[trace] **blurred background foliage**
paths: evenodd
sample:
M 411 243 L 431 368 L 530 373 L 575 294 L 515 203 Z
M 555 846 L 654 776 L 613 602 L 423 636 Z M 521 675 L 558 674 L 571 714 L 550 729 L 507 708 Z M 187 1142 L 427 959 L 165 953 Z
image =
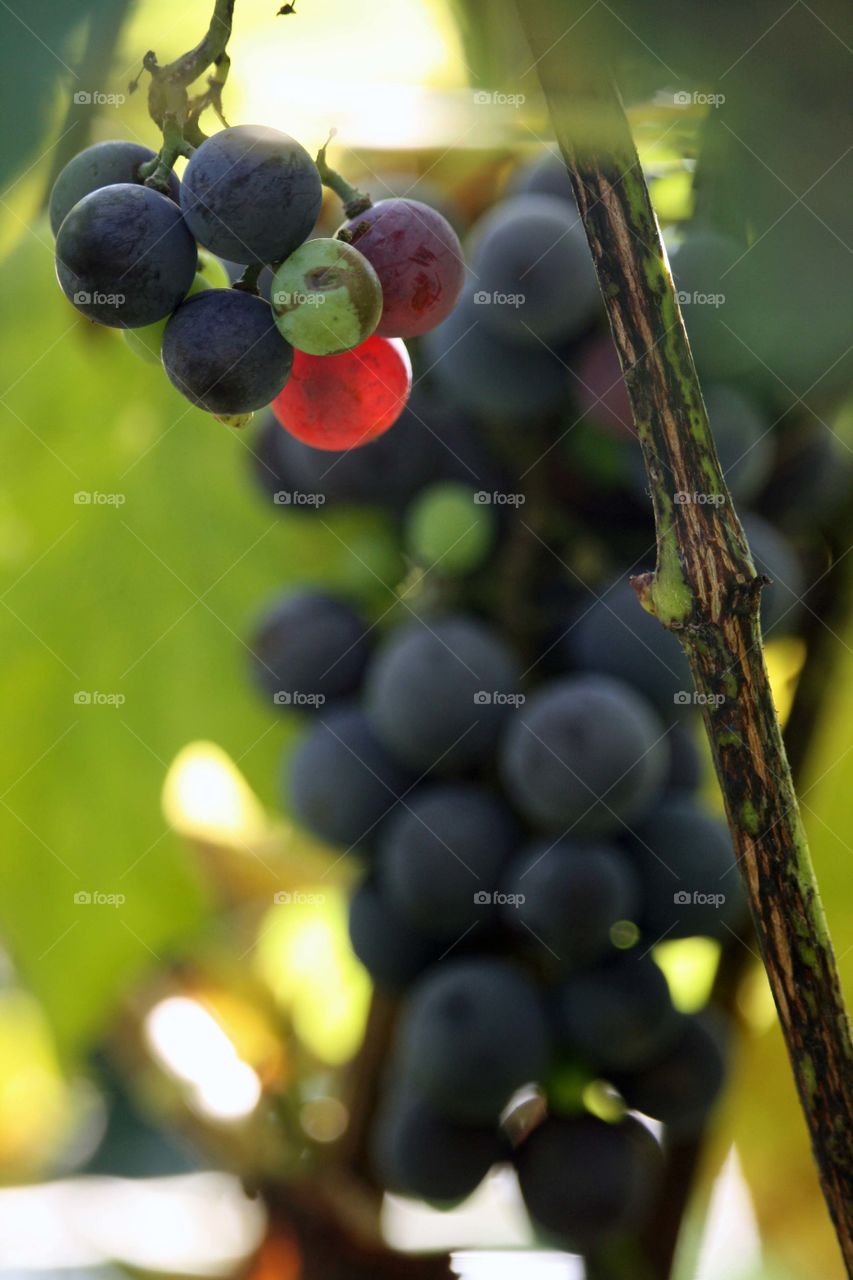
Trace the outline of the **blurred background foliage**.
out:
M 280 757 L 288 730 L 255 700 L 246 678 L 246 627 L 265 600 L 290 581 L 333 582 L 377 615 L 388 607 L 405 568 L 382 516 L 336 510 L 314 518 L 262 508 L 249 484 L 249 444 L 192 409 L 113 333 L 86 325 L 56 290 L 42 196 L 60 161 L 97 137 L 128 136 L 156 146 L 142 91 L 117 106 L 74 103 L 74 92 L 124 94 L 148 47 L 166 60 L 194 42 L 207 23 L 209 3 L 29 0 L 26 10 L 4 12 L 0 112 L 8 124 L 0 153 L 0 330 L 2 337 L 0 552 L 2 752 L 0 932 L 6 955 L 0 992 L 0 1177 L 8 1186 L 76 1170 L 173 1173 L 200 1166 L 197 1143 L 186 1156 L 177 1115 L 195 1085 L 192 1064 L 172 1071 L 175 1097 L 133 1055 L 127 1021 L 179 997 L 216 1012 L 256 1083 L 296 1109 L 298 1126 L 338 1137 L 329 1071 L 353 1056 L 363 1032 L 368 996 L 367 980 L 347 949 L 338 873 L 276 814 Z M 826 392 L 849 381 L 849 331 L 832 321 L 850 300 L 853 254 L 833 232 L 848 159 L 837 87 L 850 81 L 849 9 L 795 5 L 762 37 L 761 57 L 732 67 L 744 45 L 708 5 L 632 2 L 594 14 L 617 64 L 661 218 L 672 223 L 689 212 L 694 159 L 702 133 L 715 133 L 734 161 L 697 190 L 708 207 L 749 207 L 756 237 L 785 219 L 754 259 L 759 279 L 779 280 L 778 261 L 805 253 L 815 265 L 800 296 L 776 299 L 788 356 L 781 399 L 806 392 L 809 352 L 838 352 Z M 474 0 L 300 2 L 298 18 L 276 19 L 273 4 L 240 0 L 226 113 L 232 123 L 260 120 L 317 147 L 333 124 L 367 167 L 425 177 L 464 207 L 481 205 L 501 182 L 507 157 L 548 135 L 511 4 Z M 763 975 L 756 963 L 743 994 L 744 1038 L 731 1091 L 706 1158 L 691 1231 L 698 1248 L 701 1216 L 734 1145 L 764 1249 L 767 1280 L 832 1279 L 839 1266 Z M 805 820 L 844 979 L 853 989 L 853 885 L 848 794 L 853 783 L 853 626 L 846 626 L 806 775 Z M 95 1054 L 115 1041 L 127 1055 L 127 1077 L 107 1066 L 101 1080 L 123 1134 L 124 1170 L 96 1149 L 105 1124 L 93 1083 Z M 664 86 L 703 88 L 711 65 L 733 100 L 731 113 L 677 112 L 657 95 Z M 468 84 L 511 92 L 523 83 L 529 100 L 520 112 L 475 113 Z M 267 1142 L 252 1125 L 207 1151 L 211 1167 L 241 1167 L 249 1140 Z M 276 909 L 273 894 L 321 885 L 326 901 L 290 914 Z M 710 960 L 682 951 L 689 991 L 707 988 Z M 194 1122 L 227 1117 L 213 1094 L 196 1105 Z M 125 895 L 121 907 L 74 902 L 79 893 Z M 167 1118 L 170 1136 L 145 1128 L 145 1108 Z M 765 32 L 767 4 L 737 12 Z M 76 500 L 80 494 L 113 495 L 110 502 Z M 167 1016 L 151 1044 L 168 1042 Z M 227 1053 L 211 1030 L 209 1054 Z M 94 694 L 121 695 L 121 704 L 98 702 Z

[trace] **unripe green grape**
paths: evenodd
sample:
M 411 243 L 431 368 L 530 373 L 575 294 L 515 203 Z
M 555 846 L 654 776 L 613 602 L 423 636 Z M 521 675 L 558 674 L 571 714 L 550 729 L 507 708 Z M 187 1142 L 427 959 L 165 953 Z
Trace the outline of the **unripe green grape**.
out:
M 431 485 L 422 492 L 408 509 L 405 527 L 406 543 L 413 558 L 426 567 L 435 566 L 440 573 L 459 574 L 470 572 L 484 562 L 495 541 L 496 527 L 493 510 L 488 506 L 476 502 L 473 491 L 462 482 L 442 482 Z
M 327 238 L 318 238 L 306 242 L 278 266 L 273 278 L 271 293 L 273 311 L 279 331 L 293 347 L 310 355 L 320 356 L 337 354 L 351 349 L 366 340 L 375 330 L 382 312 L 382 291 L 376 271 L 359 251 L 343 241 Z
M 148 363 L 159 363 L 164 332 L 171 315 L 152 324 L 139 328 L 122 330 L 125 342 L 134 353 Z M 204 250 L 200 250 L 199 266 L 186 298 L 215 287 L 228 287 L 230 283 L 224 268 L 218 259 Z M 225 284 L 220 286 L 213 281 L 219 278 L 224 278 Z M 202 253 L 210 262 L 202 263 Z

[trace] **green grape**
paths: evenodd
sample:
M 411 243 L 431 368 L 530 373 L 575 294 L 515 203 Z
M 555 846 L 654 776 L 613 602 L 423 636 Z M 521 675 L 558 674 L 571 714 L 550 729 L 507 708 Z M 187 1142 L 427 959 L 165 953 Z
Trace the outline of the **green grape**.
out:
M 221 260 L 205 248 L 198 246 L 198 256 L 197 279 L 199 275 L 207 282 L 207 287 L 220 288 L 230 288 L 231 282 L 228 273 Z M 189 293 L 201 291 L 194 286 Z
M 484 562 L 495 541 L 496 526 L 493 508 L 476 502 L 472 489 L 460 482 L 442 482 L 431 485 L 422 492 L 409 508 L 406 519 L 405 536 L 408 549 L 415 560 L 427 567 L 437 566 L 437 571 L 452 574 L 462 574 L 472 571 Z
M 273 311 L 280 334 L 296 349 L 314 356 L 334 355 L 351 349 L 366 340 L 375 330 L 382 313 L 382 290 L 375 270 L 364 256 L 350 245 L 337 239 L 317 238 L 303 244 L 278 267 L 273 278 L 271 293 Z

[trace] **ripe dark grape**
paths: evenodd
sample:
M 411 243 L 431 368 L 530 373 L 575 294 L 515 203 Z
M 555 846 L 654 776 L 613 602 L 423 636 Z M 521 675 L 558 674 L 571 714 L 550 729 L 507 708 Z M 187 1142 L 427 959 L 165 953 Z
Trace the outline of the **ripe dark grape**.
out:
M 555 1042 L 561 1051 L 605 1076 L 612 1072 L 634 1070 L 660 1058 L 674 1044 L 682 1029 L 664 976 L 649 954 L 615 953 L 612 959 L 590 970 L 569 975 L 555 991 L 552 1005 Z
M 642 881 L 642 926 L 649 942 L 699 935 L 723 938 L 741 921 L 744 910 L 744 899 L 728 828 L 723 821 L 705 812 L 693 798 L 683 793 L 673 793 L 662 801 L 654 811 L 627 839 L 628 848 Z
M 315 356 L 326 356 L 349 350 L 366 340 L 376 329 L 382 310 L 382 290 L 376 273 L 367 259 L 350 245 L 336 239 L 316 238 L 300 246 L 277 269 L 272 280 L 271 297 L 276 323 L 283 337 L 297 349 Z
M 463 575 L 476 569 L 484 562 L 496 539 L 497 529 L 493 507 L 477 501 L 471 486 L 459 481 L 444 481 L 425 487 L 407 512 L 404 534 L 407 546 L 414 560 L 427 569 L 434 569 L 440 575 Z
M 372 1163 L 383 1187 L 392 1192 L 442 1204 L 452 1204 L 463 1200 L 475 1191 L 493 1165 L 506 1157 L 497 1124 L 478 1126 L 448 1120 L 415 1095 L 401 1092 L 386 1100 L 375 1121 L 371 1144 Z
M 349 935 L 353 950 L 378 987 L 397 993 L 409 986 L 429 965 L 440 957 L 444 947 L 418 931 L 410 919 L 394 909 L 373 879 L 366 879 L 354 892 L 349 905 Z
M 278 705 L 301 707 L 308 710 L 321 708 L 329 701 L 355 694 L 360 684 L 370 652 L 370 642 L 365 622 L 347 602 L 321 591 L 305 591 L 285 596 L 266 612 L 250 640 L 252 674 L 258 687 Z
M 628 1230 L 640 1225 L 654 1200 L 663 1167 L 660 1149 L 647 1129 L 631 1116 L 613 1125 L 589 1114 L 565 1118 L 549 1117 L 532 1131 L 514 1154 L 522 1197 L 532 1220 L 541 1231 L 575 1253 L 587 1251 Z
M 533 694 L 510 721 L 501 748 L 501 771 L 508 792 L 519 809 L 537 826 L 556 831 L 572 830 L 574 834 L 602 834 L 618 830 L 626 821 L 635 821 L 652 808 L 659 794 L 667 769 L 668 750 L 660 722 L 649 704 L 624 683 L 606 676 L 583 675 L 550 681 Z
M 495 959 L 473 958 L 444 961 L 418 981 L 405 1006 L 400 1027 L 399 1062 L 404 1081 L 421 1094 L 443 1116 L 465 1122 L 494 1124 L 513 1093 L 524 1085 L 542 1079 L 549 1065 L 550 1047 L 544 1002 L 530 979 L 507 962 Z
M 723 1033 L 715 1024 L 697 1017 L 681 1016 L 678 1039 L 665 1053 L 640 1070 L 613 1075 L 612 1083 L 618 1088 L 628 1106 L 664 1123 L 672 1136 L 682 1139 L 690 1138 L 702 1127 L 722 1090 L 726 1074 Z
M 477 785 L 452 783 L 425 787 L 417 791 L 383 826 L 378 845 L 380 883 L 389 901 L 425 933 L 452 942 L 478 922 L 488 922 L 491 900 L 500 883 L 502 873 L 518 839 L 517 824 L 501 799 Z
M 631 405 L 615 345 L 610 333 L 596 336 L 586 343 L 572 363 L 573 371 L 572 390 L 580 411 L 594 423 L 599 424 L 620 437 L 633 436 L 635 431 Z
M 141 183 L 139 176 L 139 166 L 155 159 L 155 152 L 145 146 L 124 140 L 108 140 L 91 145 L 75 155 L 64 167 L 58 176 L 51 191 L 49 203 L 49 217 L 53 234 L 57 235 L 62 221 L 77 202 L 90 193 L 109 185 Z M 180 183 L 173 171 L 169 176 L 170 197 L 175 202 L 179 201 Z
M 164 317 L 176 308 L 192 285 L 197 265 L 197 248 L 174 201 L 144 186 L 125 183 L 102 187 L 77 202 L 62 223 L 56 242 L 56 271 L 62 291 L 82 314 L 99 323 L 116 328 L 146 326 Z
M 213 414 L 238 415 L 264 407 L 281 391 L 291 371 L 293 351 L 277 331 L 268 304 L 251 294 L 235 290 L 210 290 L 191 298 L 178 308 L 166 327 L 162 349 L 163 366 L 172 383 L 191 402 Z
M 761 594 L 761 626 L 765 636 L 790 632 L 798 620 L 802 607 L 801 599 L 805 592 L 804 574 L 799 559 L 786 537 L 761 517 L 751 513 L 743 518 L 742 523 L 757 572 L 769 576 L 771 583 L 763 587 Z
M 566 637 L 566 645 L 576 665 L 583 670 L 601 672 L 626 682 L 648 699 L 666 719 L 671 719 L 682 703 L 674 701 L 680 694 L 690 700 L 693 684 L 687 659 L 676 637 L 642 607 L 630 582 L 623 578 L 601 590 L 598 598 L 582 615 Z
M 508 199 L 485 214 L 472 231 L 471 267 L 475 282 L 473 298 L 481 314 L 481 325 L 501 338 L 527 346 L 558 345 L 577 335 L 589 322 L 600 306 L 598 285 L 584 231 L 576 215 L 564 201 L 545 195 L 527 195 Z
M 511 419 L 519 415 L 526 417 L 558 410 L 568 395 L 568 372 L 560 357 L 539 344 L 532 348 L 525 348 L 504 340 L 488 330 L 483 323 L 483 314 L 487 308 L 474 302 L 473 290 L 469 282 L 462 299 L 447 320 L 425 336 L 423 346 L 429 374 L 440 389 L 456 404 L 466 411 L 486 418 Z
M 691 347 L 701 378 L 722 381 L 749 368 L 752 358 L 749 349 L 736 336 L 740 300 L 738 296 L 738 270 L 732 266 L 744 254 L 744 249 L 726 236 L 707 230 L 690 230 L 671 256 L 671 267 Z
M 481 762 L 493 752 L 496 733 L 507 717 L 515 714 L 510 700 L 516 696 L 519 672 L 515 659 L 498 632 L 473 617 L 459 614 L 431 620 L 413 619 L 397 630 L 378 652 L 369 669 L 366 684 L 366 705 L 377 734 L 389 749 L 414 768 L 447 772 Z
M 411 365 L 404 343 L 374 335 L 352 350 L 329 356 L 313 356 L 301 351 L 295 353 L 292 374 L 284 390 L 274 401 L 273 410 L 285 430 L 313 448 L 333 451 L 360 447 L 379 436 L 395 423 L 403 411 L 411 390 Z
M 286 808 L 298 822 L 320 839 L 347 849 L 369 850 L 376 838 L 379 824 L 414 783 L 414 779 L 378 742 L 362 712 L 353 707 L 342 707 L 320 714 L 318 722 L 300 742 L 289 764 L 286 779 Z
M 639 880 L 629 858 L 618 847 L 563 839 L 555 842 L 539 841 L 527 846 L 509 867 L 503 887 L 509 897 L 519 899 L 503 907 L 505 919 L 516 933 L 542 949 L 544 959 L 552 958 L 564 964 L 581 965 L 589 963 L 611 950 L 611 929 L 617 922 L 635 917 L 639 906 Z
M 449 315 L 458 299 L 464 283 L 464 261 L 459 239 L 447 220 L 433 208 L 416 200 L 393 197 L 376 203 L 344 225 L 352 243 L 370 262 L 378 275 L 383 295 L 383 311 L 376 333 L 386 337 L 411 338 L 431 330 Z
M 239 126 L 225 129 L 206 140 L 194 153 L 182 177 L 181 204 L 188 226 L 198 241 L 216 254 L 231 261 L 264 264 L 282 261 L 310 236 L 322 202 L 322 186 L 316 165 L 302 146 L 287 134 L 261 126 Z

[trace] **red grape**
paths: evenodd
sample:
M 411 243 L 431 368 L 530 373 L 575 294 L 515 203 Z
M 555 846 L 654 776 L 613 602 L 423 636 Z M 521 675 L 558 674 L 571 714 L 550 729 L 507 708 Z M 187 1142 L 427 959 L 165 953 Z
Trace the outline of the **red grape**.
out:
M 293 368 L 288 383 L 273 402 L 273 411 L 284 429 L 301 441 L 318 449 L 343 450 L 366 444 L 387 430 L 398 418 L 406 405 L 412 386 L 411 364 L 405 345 L 398 339 L 387 339 L 374 335 L 351 350 L 330 356 L 314 356 L 298 350 L 294 352 Z
M 384 303 L 382 315 L 376 333 L 383 336 L 409 338 L 421 335 L 439 324 L 452 310 L 461 292 L 464 280 L 464 259 L 459 239 L 447 220 L 430 206 L 409 198 L 392 198 L 378 202 L 345 224 L 352 242 L 374 267 L 382 286 Z
M 586 345 L 575 363 L 573 386 L 575 396 L 582 412 L 592 420 L 618 436 L 633 435 L 635 431 L 631 407 L 615 346 L 610 334 L 603 334 Z

